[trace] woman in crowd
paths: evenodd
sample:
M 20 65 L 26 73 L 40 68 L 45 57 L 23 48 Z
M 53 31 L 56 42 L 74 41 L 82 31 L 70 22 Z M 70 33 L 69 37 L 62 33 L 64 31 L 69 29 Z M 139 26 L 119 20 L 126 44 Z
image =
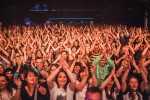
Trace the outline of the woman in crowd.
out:
M 8 82 L 10 81 L 8 81 L 6 76 L 1 74 L 0 75 L 0 100 L 15 100 L 15 89 L 13 88 L 12 90 L 12 87 L 9 87 Z
M 72 73 L 70 72 L 67 62 L 63 59 L 65 58 L 61 58 L 59 62 L 60 64 L 58 68 L 53 71 L 52 72 L 48 78 L 47 81 L 50 89 L 51 95 L 51 100 L 73 100 L 74 91 L 75 85 L 75 80 Z M 55 79 L 56 81 L 53 80 Z
M 25 80 L 23 83 L 19 78 L 15 78 L 15 83 L 17 86 L 17 93 L 19 94 L 16 94 L 18 99 L 19 100 L 20 100 L 21 97 L 21 100 L 49 100 L 50 96 L 49 98 L 49 93 L 48 86 L 44 85 L 44 83 L 41 83 L 38 78 L 37 75 L 38 74 L 34 71 L 32 70 L 34 69 L 29 69 L 25 75 Z

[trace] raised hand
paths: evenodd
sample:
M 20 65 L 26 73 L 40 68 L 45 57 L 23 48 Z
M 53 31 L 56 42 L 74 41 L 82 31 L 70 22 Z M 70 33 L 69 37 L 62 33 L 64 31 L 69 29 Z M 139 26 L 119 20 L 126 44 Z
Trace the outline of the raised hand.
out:
M 40 85 L 38 87 L 38 92 L 40 92 L 40 94 L 45 95 L 46 95 L 47 91 L 46 88 Z

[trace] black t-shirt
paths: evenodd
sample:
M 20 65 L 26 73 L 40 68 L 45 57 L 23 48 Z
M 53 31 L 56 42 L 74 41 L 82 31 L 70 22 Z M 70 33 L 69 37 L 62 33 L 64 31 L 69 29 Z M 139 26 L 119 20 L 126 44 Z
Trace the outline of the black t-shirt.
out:
M 143 94 L 143 100 L 150 100 L 150 91 L 144 91 Z
M 21 99 L 24 100 L 34 100 L 35 96 L 35 88 L 33 93 L 32 96 L 29 96 L 29 95 L 26 90 L 25 88 L 25 84 L 23 87 L 22 85 L 21 92 Z M 50 95 L 49 94 L 51 93 L 49 93 L 47 84 L 43 84 L 45 85 L 41 85 L 44 86 L 46 88 L 47 92 L 47 94 L 45 95 L 43 95 L 38 92 L 37 93 L 37 100 L 50 100 Z
M 29 97 L 29 95 L 26 90 L 25 87 L 25 86 L 26 85 L 22 86 L 21 91 L 21 99 L 24 100 L 34 100 L 35 89 L 34 88 L 34 92 L 31 97 L 30 95 Z
M 50 94 L 48 86 L 46 82 L 41 84 L 40 85 L 44 87 L 45 87 L 47 92 L 46 95 L 43 95 L 38 92 L 38 98 L 37 96 L 38 100 L 50 100 Z

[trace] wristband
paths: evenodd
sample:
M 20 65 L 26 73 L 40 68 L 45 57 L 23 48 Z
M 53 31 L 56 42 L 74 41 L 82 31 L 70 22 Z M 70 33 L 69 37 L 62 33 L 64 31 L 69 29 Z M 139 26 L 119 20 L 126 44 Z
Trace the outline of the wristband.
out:
M 15 72 L 14 77 L 17 78 L 19 77 L 19 72 Z

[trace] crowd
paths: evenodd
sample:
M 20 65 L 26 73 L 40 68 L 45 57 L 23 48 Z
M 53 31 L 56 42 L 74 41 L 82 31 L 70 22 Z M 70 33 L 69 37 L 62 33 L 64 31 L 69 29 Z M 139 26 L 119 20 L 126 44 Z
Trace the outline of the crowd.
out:
M 132 27 L 120 25 L 96 25 L 92 24 L 88 25 L 78 25 L 56 24 L 49 24 L 47 25 L 24 26 L 16 25 L 12 25 L 8 27 L 0 27 L 0 100 L 150 100 L 150 35 L 149 31 L 144 29 L 140 27 Z

